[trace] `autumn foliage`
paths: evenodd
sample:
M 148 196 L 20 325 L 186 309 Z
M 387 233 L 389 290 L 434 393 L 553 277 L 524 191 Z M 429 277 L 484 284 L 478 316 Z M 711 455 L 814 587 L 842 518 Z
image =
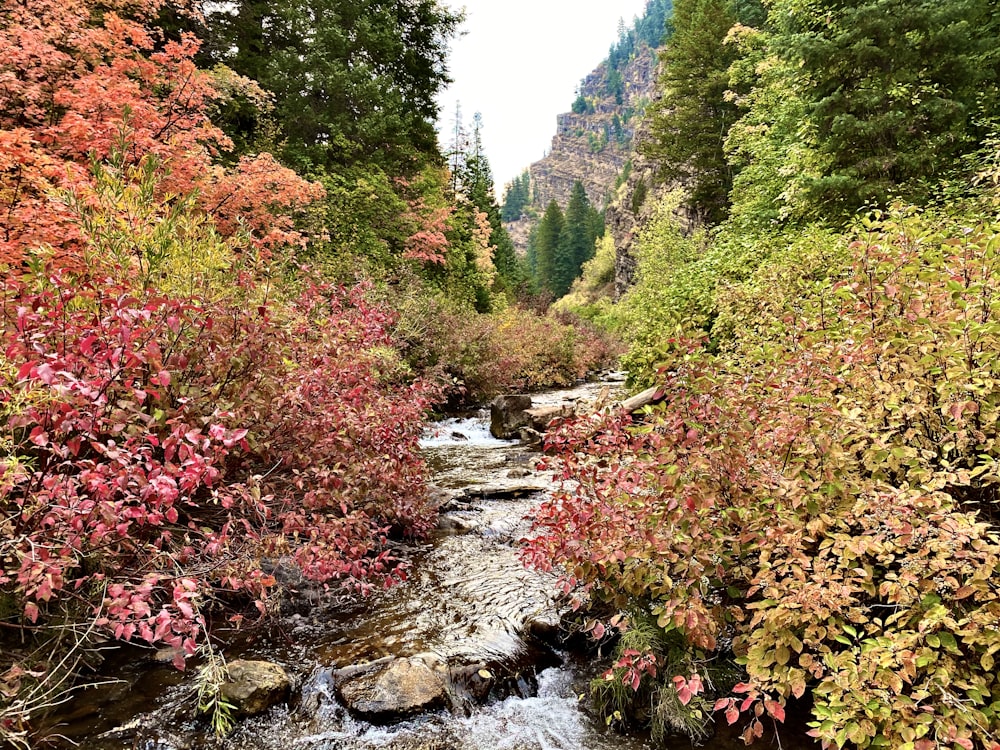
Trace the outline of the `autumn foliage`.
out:
M 293 221 L 295 211 L 320 196 L 320 190 L 264 154 L 242 157 L 232 169 L 214 162 L 232 143 L 207 117 L 208 105 L 218 97 L 211 74 L 197 69 L 192 59 L 199 43 L 187 35 L 179 41 L 166 41 L 143 20 L 154 17 L 163 2 L 95 3 L 88 0 L 9 2 L 0 7 L 0 205 L 4 219 L 0 241 L 0 263 L 17 264 L 27 249 L 48 244 L 60 249 L 70 263 L 79 235 L 71 215 L 51 203 L 52 190 L 85 190 L 90 180 L 90 160 L 108 158 L 126 124 L 130 133 L 127 157 L 132 164 L 153 157 L 163 178 L 157 186 L 162 196 L 195 196 L 199 207 L 213 217 L 219 230 L 230 235 L 241 225 L 254 229 L 256 243 L 275 245 L 299 240 Z
M 94 259 L 87 273 L 74 274 L 46 265 L 43 276 L 8 277 L 3 288 L 4 416 L 8 431 L 2 477 L 4 503 L 2 588 L 17 601 L 28 621 L 38 623 L 68 606 L 108 627 L 116 637 L 181 645 L 191 654 L 204 621 L 200 610 L 226 591 L 252 596 L 262 611 L 274 580 L 260 569 L 262 556 L 295 558 L 310 578 L 361 586 L 392 579 L 397 572 L 383 545 L 390 530 L 418 534 L 427 530 L 434 511 L 424 500 L 422 465 L 415 450 L 423 412 L 434 392 L 426 386 L 397 383 L 388 351 L 390 313 L 365 302 L 363 287 L 350 292 L 310 282 L 297 297 L 281 303 L 267 301 L 249 274 L 237 299 L 173 298 L 124 285 Z
M 122 640 L 174 646 L 179 668 L 205 638 L 209 617 L 269 613 L 276 566 L 297 564 L 308 578 L 353 592 L 396 581 L 405 573 L 387 549 L 389 536 L 424 535 L 434 522 L 416 444 L 425 410 L 438 391 L 406 374 L 393 347 L 394 314 L 363 284 L 349 289 L 331 284 L 296 262 L 294 252 L 304 239 L 298 214 L 323 192 L 264 154 L 220 160 L 231 144 L 206 114 L 219 95 L 210 75 L 194 67 L 195 40 L 167 41 L 147 24 L 161 4 L 70 2 L 5 2 L 0 13 L 0 209 L 3 217 L 0 249 L 0 622 L 44 639 L 57 626 L 76 628 L 75 650 L 92 632 Z M 0 670 L 0 692 L 15 697 L 29 670 L 34 685 L 50 679 L 43 667 L 14 664 L 9 651 Z M 29 716 L 15 705 L 0 712 L 0 742 Z
M 548 442 L 571 484 L 538 512 L 527 558 L 537 566 L 564 565 L 569 583 L 588 593 L 596 612 L 620 610 L 619 626 L 652 615 L 663 640 L 679 636 L 685 653 L 678 682 L 654 653 L 623 653 L 611 677 L 691 700 L 690 674 L 708 675 L 718 654 L 730 652 L 746 672 L 742 683 L 716 684 L 715 707 L 730 724 L 744 720 L 746 741 L 762 735 L 765 721 L 784 721 L 787 702 L 811 695 L 811 733 L 826 747 L 993 748 L 1000 725 L 1000 689 L 994 665 L 1000 646 L 1000 540 L 996 532 L 998 366 L 998 233 L 994 225 L 902 211 L 870 217 L 836 247 L 793 243 L 743 283 L 718 291 L 728 319 L 717 321 L 713 355 L 698 336 L 673 338 L 658 376 L 664 402 L 634 421 L 620 414 L 597 415 L 566 426 Z

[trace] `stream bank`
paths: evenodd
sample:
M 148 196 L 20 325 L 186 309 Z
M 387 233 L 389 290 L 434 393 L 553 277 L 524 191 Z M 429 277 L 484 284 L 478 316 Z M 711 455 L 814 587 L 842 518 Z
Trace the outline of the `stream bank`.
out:
M 522 441 L 493 438 L 488 411 L 440 422 L 428 430 L 421 443 L 442 505 L 438 528 L 426 542 L 401 549 L 411 566 L 408 580 L 352 606 L 317 599 L 282 616 L 281 625 L 267 637 L 234 642 L 226 651 L 227 659 L 263 660 L 281 666 L 291 677 L 290 697 L 257 716 L 240 720 L 228 738 L 212 737 L 205 720 L 193 717 L 192 676 L 132 653 L 121 653 L 103 669 L 114 681 L 97 689 L 79 691 L 62 710 L 53 731 L 89 750 L 283 750 L 287 748 L 342 750 L 653 750 L 648 736 L 621 736 L 588 710 L 589 683 L 607 667 L 566 645 L 560 623 L 566 612 L 555 576 L 524 568 L 519 555 L 519 540 L 531 530 L 526 515 L 547 497 L 555 480 L 538 466 L 540 454 Z M 607 385 L 598 383 L 534 396 L 533 407 L 545 410 L 607 397 Z M 805 712 L 789 715 L 791 725 L 782 729 L 780 746 L 787 750 L 811 750 L 817 746 L 805 734 Z M 705 750 L 742 749 L 741 725 L 730 727 L 719 723 Z M 666 750 L 690 749 L 689 738 L 678 735 Z
M 62 710 L 52 731 L 93 750 L 125 748 L 172 750 L 207 747 L 228 748 L 489 748 L 601 750 L 642 750 L 644 741 L 623 739 L 586 715 L 580 700 L 592 675 L 590 666 L 563 652 L 558 632 L 563 611 L 556 576 L 526 569 L 520 560 L 518 542 L 530 530 L 526 516 L 549 492 L 553 477 L 537 468 L 539 454 L 520 441 L 496 439 L 490 434 L 487 413 L 436 423 L 421 441 L 442 506 L 438 529 L 427 542 L 401 549 L 410 563 L 410 578 L 350 609 L 307 605 L 282 618 L 281 627 L 270 635 L 226 650 L 227 659 L 263 660 L 282 666 L 292 677 L 291 698 L 258 717 L 241 721 L 226 740 L 209 736 L 206 723 L 191 716 L 191 677 L 132 653 L 112 658 L 103 671 L 117 682 L 81 692 Z M 592 382 L 575 389 L 539 395 L 537 404 L 544 407 L 594 400 L 608 385 Z

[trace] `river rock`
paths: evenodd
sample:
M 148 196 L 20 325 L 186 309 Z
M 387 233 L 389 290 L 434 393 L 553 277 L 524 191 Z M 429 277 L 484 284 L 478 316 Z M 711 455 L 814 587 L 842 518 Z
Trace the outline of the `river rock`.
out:
M 229 679 L 221 688 L 222 696 L 236 708 L 238 714 L 248 716 L 260 714 L 273 705 L 286 699 L 290 686 L 290 680 L 286 672 L 280 665 L 265 661 L 235 660 L 228 664 Z
M 539 447 L 542 445 L 544 438 L 543 434 L 533 428 L 527 427 L 522 427 L 519 431 L 519 436 L 522 442 L 529 446 L 535 447 Z
M 498 439 L 514 439 L 519 437 L 520 428 L 530 426 L 531 422 L 530 418 L 527 414 L 527 410 L 531 408 L 532 404 L 531 396 L 523 394 L 510 394 L 496 397 L 490 406 L 491 418 L 490 433 Z
M 531 428 L 539 433 L 543 433 L 547 431 L 553 420 L 572 416 L 575 412 L 574 407 L 569 404 L 561 404 L 563 405 L 545 406 L 526 409 L 525 412 L 530 420 Z
M 402 719 L 419 712 L 441 707 L 448 702 L 448 690 L 444 663 L 430 655 L 379 661 L 366 670 L 366 665 L 340 670 L 333 674 L 339 698 L 355 716 L 370 722 L 385 723 Z

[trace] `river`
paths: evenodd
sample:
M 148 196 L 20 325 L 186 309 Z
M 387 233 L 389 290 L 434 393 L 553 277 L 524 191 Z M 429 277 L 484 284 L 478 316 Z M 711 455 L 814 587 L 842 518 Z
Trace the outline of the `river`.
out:
M 188 750 L 192 748 L 353 750 L 384 748 L 400 750 L 646 750 L 652 746 L 643 737 L 622 737 L 587 712 L 585 695 L 598 667 L 563 649 L 559 638 L 560 604 L 556 577 L 525 569 L 518 556 L 518 541 L 530 530 L 526 516 L 552 489 L 552 477 L 536 467 L 539 454 L 517 441 L 497 440 L 490 435 L 487 414 L 438 422 L 426 432 L 421 445 L 433 473 L 433 483 L 445 501 L 438 529 L 426 543 L 407 549 L 412 571 L 407 581 L 373 596 L 360 607 L 316 606 L 290 616 L 269 637 L 247 640 L 226 654 L 230 658 L 265 659 L 282 665 L 294 678 L 292 700 L 256 718 L 242 721 L 227 739 L 214 739 L 191 713 L 191 678 L 134 653 L 117 655 L 103 670 L 110 683 L 78 693 L 61 711 L 55 730 L 68 740 L 91 749 Z M 336 669 L 378 660 L 431 657 L 452 675 L 489 675 L 480 693 L 472 697 L 464 687 L 449 705 L 385 726 L 355 719 L 340 701 L 334 686 Z M 599 383 L 536 396 L 536 405 L 593 400 L 604 386 Z M 732 735 L 713 739 L 707 747 L 717 750 L 741 746 Z M 678 737 L 673 748 L 690 748 L 690 740 Z

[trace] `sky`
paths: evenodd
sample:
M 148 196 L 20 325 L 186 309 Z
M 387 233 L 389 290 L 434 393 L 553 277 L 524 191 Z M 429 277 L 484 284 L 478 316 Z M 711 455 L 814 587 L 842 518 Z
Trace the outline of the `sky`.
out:
M 546 154 L 556 130 L 556 115 L 570 110 L 579 82 L 604 60 L 617 37 L 618 19 L 624 19 L 627 26 L 644 10 L 647 0 L 442 0 L 442 4 L 456 9 L 465 8 L 467 17 L 462 29 L 464 35 L 453 41 L 448 67 L 454 82 L 438 97 L 442 112 L 439 128 L 443 144 L 449 144 L 454 126 L 456 102 L 461 104 L 462 119 L 471 126 L 474 113 L 482 113 L 484 147 L 499 191 L 526 168 Z

